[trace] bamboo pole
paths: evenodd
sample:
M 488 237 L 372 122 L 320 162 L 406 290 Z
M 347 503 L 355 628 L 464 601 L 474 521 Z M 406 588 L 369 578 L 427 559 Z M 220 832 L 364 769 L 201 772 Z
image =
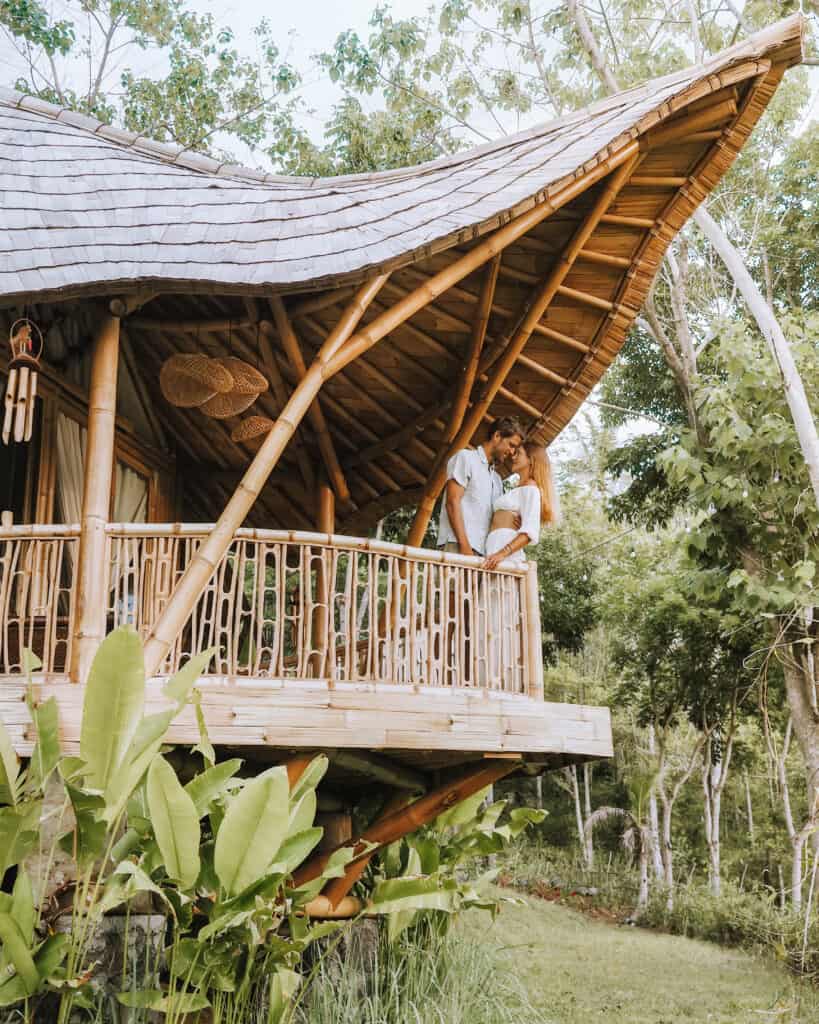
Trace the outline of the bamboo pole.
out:
M 288 400 L 288 395 L 284 380 L 271 344 L 270 335 L 274 326 L 268 321 L 262 319 L 259 323 L 259 336 L 258 340 L 260 352 L 265 368 L 268 373 L 274 396 L 278 405 L 277 414 L 281 412 Z M 300 431 L 294 437 L 294 447 L 297 461 L 303 481 L 308 492 L 312 492 L 315 486 L 315 478 L 309 457 L 302 442 Z
M 525 584 L 525 599 L 526 609 L 525 626 L 526 632 L 528 684 L 527 688 L 529 697 L 538 701 L 544 700 L 543 660 L 541 635 L 540 602 L 536 562 L 530 562 L 527 567 L 527 576 Z
M 457 781 L 447 783 L 408 805 L 384 816 L 366 830 L 355 845 L 356 858 L 349 864 L 343 876 L 331 880 L 324 888 L 324 894 L 333 906 L 338 906 L 358 879 L 375 851 L 367 846 L 377 848 L 394 842 L 431 821 L 443 812 L 516 770 L 520 765 L 520 760 L 492 759 L 480 768 L 472 771 Z M 319 876 L 331 854 L 326 853 L 312 859 L 294 873 L 294 883 L 296 887 L 303 885 Z
M 77 600 L 74 639 L 71 660 L 70 675 L 73 683 L 85 679 L 94 655 L 105 635 L 107 602 L 106 593 L 108 580 L 106 527 L 108 523 L 114 460 L 116 421 L 116 397 L 120 334 L 120 319 L 112 315 L 105 315 L 99 325 L 93 347 L 88 406 L 88 426 L 84 468 L 84 481 L 77 572 Z
M 329 626 L 331 611 L 331 584 L 332 574 L 329 568 L 332 562 L 332 550 L 323 548 L 318 551 L 319 559 L 316 576 L 317 606 L 314 612 L 312 627 L 312 645 L 316 653 L 313 659 L 314 675 L 319 676 L 326 653 L 332 658 L 334 652 L 328 652 Z M 316 525 L 319 532 L 332 536 L 335 529 L 335 493 L 326 480 L 322 479 L 319 483 L 316 492 Z M 309 580 L 303 584 L 309 585 Z M 329 674 L 332 680 L 332 671 Z
M 304 376 L 297 384 L 281 414 L 251 462 L 217 522 L 192 559 L 153 626 L 145 647 L 146 675 L 155 675 L 217 566 L 225 554 L 239 528 L 328 375 L 328 363 L 353 332 L 369 303 L 386 280 L 386 275 L 379 275 L 360 287 Z
M 343 505 L 350 502 L 350 493 L 318 398 L 312 404 L 308 413 L 329 480 L 338 499 Z M 282 298 L 276 295 L 269 299 L 279 337 L 298 380 L 302 379 L 307 371 L 300 343 L 293 328 Z
M 640 147 L 633 140 L 616 153 L 565 187 L 562 191 L 515 218 L 464 255 L 405 296 L 351 338 L 340 352 L 329 363 L 328 370 L 330 375 L 343 368 L 452 286 L 477 269 L 564 205 L 615 170 L 632 163 Z

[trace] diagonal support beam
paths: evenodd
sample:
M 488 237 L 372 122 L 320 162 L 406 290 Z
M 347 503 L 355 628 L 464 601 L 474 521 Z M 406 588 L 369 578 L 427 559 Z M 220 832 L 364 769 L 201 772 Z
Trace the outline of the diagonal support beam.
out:
M 396 841 L 433 820 L 445 811 L 513 772 L 522 765 L 519 759 L 491 759 L 461 778 L 441 786 L 410 804 L 385 815 L 368 828 L 354 845 L 356 857 L 348 866 L 343 876 L 331 880 L 324 889 L 324 894 L 336 907 L 360 877 L 377 848 Z M 294 873 L 294 883 L 296 887 L 303 885 L 319 876 L 331 854 L 328 852 L 312 859 Z
M 189 564 L 152 629 L 145 647 L 145 668 L 148 675 L 155 675 L 233 539 L 297 428 L 306 414 L 328 374 L 328 363 L 353 333 L 370 303 L 386 280 L 387 275 L 378 275 L 359 288 L 304 377 L 296 386 L 272 429 L 266 436 L 217 522 Z
M 350 492 L 335 449 L 319 400 L 315 399 L 308 412 L 329 481 L 339 502 L 345 505 L 350 502 Z M 302 380 L 308 371 L 299 340 L 294 330 L 282 298 L 276 294 L 270 300 L 270 306 L 273 313 L 278 334 L 298 381 Z

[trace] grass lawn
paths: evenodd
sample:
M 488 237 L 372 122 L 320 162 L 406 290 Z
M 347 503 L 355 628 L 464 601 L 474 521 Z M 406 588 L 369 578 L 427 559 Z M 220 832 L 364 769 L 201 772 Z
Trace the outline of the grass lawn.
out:
M 819 1024 L 819 990 L 799 982 L 773 962 L 707 943 L 594 920 L 557 904 L 529 898 L 523 907 L 506 906 L 493 924 L 485 913 L 470 912 L 459 925 L 470 937 L 501 949 L 495 957 L 500 969 L 507 969 L 525 988 L 539 1015 L 531 1024 L 586 1024 L 590 1021 L 623 1022 L 629 1024 L 675 1024 L 679 1022 L 701 1022 L 709 1024 L 744 1024 L 750 1022 L 785 1024 Z

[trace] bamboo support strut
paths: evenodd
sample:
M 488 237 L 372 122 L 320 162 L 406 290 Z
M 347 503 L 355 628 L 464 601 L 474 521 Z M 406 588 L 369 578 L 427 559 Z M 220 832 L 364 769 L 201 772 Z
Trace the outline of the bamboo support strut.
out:
M 350 500 L 350 493 L 321 406 L 320 402 L 317 398 L 311 405 L 308 414 L 311 421 L 328 478 L 339 501 L 346 505 Z M 279 337 L 296 375 L 297 380 L 301 380 L 307 374 L 307 369 L 299 340 L 295 333 L 283 301 L 277 294 L 270 299 L 270 303 Z
M 120 319 L 107 314 L 100 322 L 93 347 L 88 407 L 88 427 L 84 467 L 84 478 L 77 574 L 77 606 L 75 640 L 72 648 L 71 677 L 74 682 L 85 680 L 93 657 L 106 632 L 107 545 L 106 530 L 109 516 L 115 445 L 117 374 L 119 357 Z
M 493 759 L 460 779 L 442 786 L 406 806 L 386 815 L 368 828 L 354 845 L 356 857 L 348 866 L 343 877 L 330 880 L 323 891 L 332 906 L 337 907 L 360 876 L 375 851 L 367 846 L 378 848 L 396 841 L 433 820 L 445 811 L 516 770 L 521 765 L 518 759 Z M 295 872 L 294 883 L 297 887 L 303 885 L 319 876 L 331 854 L 328 852 L 312 859 Z
M 194 606 L 278 461 L 284 449 L 307 412 L 328 374 L 328 363 L 351 335 L 370 302 L 386 280 L 386 275 L 379 275 L 359 288 L 334 329 L 327 338 L 315 360 L 295 388 L 282 412 L 250 464 L 216 524 L 191 561 L 153 626 L 145 647 L 145 662 L 147 675 L 154 675 L 184 625 Z

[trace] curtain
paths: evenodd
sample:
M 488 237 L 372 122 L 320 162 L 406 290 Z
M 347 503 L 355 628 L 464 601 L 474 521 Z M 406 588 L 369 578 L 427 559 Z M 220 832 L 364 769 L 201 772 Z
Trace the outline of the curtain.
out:
M 84 465 L 87 431 L 74 420 L 58 412 L 56 437 L 57 443 L 57 499 L 62 522 L 67 524 L 80 523 L 83 494 Z
M 116 462 L 115 495 L 113 514 L 113 522 L 122 522 L 145 523 L 147 518 L 148 488 L 148 480 L 121 462 Z

